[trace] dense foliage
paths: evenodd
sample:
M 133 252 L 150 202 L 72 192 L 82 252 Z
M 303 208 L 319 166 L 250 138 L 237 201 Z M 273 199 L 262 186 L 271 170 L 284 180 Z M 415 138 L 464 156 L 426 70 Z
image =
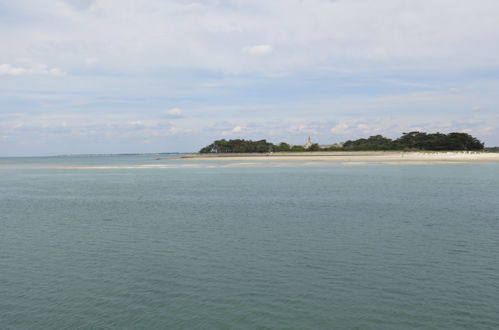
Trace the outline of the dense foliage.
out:
M 422 132 L 405 133 L 397 139 L 393 140 L 384 137 L 380 135 L 372 136 L 366 139 L 361 139 L 353 141 L 346 141 L 343 145 L 343 150 L 424 150 L 443 151 L 447 150 L 451 151 L 462 150 L 483 150 L 484 144 L 472 136 L 466 133 L 448 133 L 450 134 L 436 133 L 430 134 Z
M 394 140 L 378 135 L 356 140 L 349 140 L 342 144 L 333 146 L 326 148 L 321 148 L 318 144 L 314 144 L 308 148 L 297 145 L 292 146 L 283 142 L 277 145 L 275 145 L 265 140 L 254 141 L 241 139 L 229 140 L 217 140 L 208 146 L 201 149 L 199 153 L 253 153 L 286 152 L 321 151 L 356 151 L 379 150 L 434 150 L 432 151 L 480 150 L 484 150 L 484 145 L 481 141 L 466 133 L 448 133 L 450 134 L 436 133 L 430 134 L 422 132 L 405 133 L 399 138 Z
M 241 139 L 229 140 L 221 139 L 223 140 L 217 140 L 208 146 L 200 150 L 200 153 L 261 153 L 272 152 L 275 146 L 265 140 L 254 141 Z

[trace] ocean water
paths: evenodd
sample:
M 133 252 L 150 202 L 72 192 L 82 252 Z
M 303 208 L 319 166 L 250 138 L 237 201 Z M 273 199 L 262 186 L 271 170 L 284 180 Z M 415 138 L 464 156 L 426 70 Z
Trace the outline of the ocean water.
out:
M 135 156 L 24 158 L 0 159 L 0 329 L 499 329 L 499 164 L 425 165 L 307 166 L 292 162 L 289 166 L 250 166 L 222 167 L 214 162 L 191 166 L 189 161 L 170 161 L 171 167 L 158 167 L 154 155 Z

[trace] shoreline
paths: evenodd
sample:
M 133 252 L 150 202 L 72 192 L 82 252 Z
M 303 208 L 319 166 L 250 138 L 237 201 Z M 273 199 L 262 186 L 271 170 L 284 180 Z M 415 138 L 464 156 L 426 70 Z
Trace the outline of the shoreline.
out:
M 194 158 L 238 158 L 243 157 L 247 158 L 264 157 L 313 157 L 336 156 L 380 156 L 388 154 L 401 153 L 397 151 L 354 151 L 328 152 L 324 151 L 322 152 L 285 152 L 263 153 L 196 153 L 184 154 L 181 158 L 187 159 Z
M 332 163 L 331 164 L 355 165 L 374 164 L 435 164 L 458 163 L 470 163 L 499 162 L 499 153 L 466 151 L 456 152 L 414 152 L 382 151 L 354 152 L 323 152 L 289 153 L 253 154 L 186 154 L 179 158 L 157 159 L 161 161 L 183 160 L 188 161 L 224 161 L 222 162 L 242 161 L 273 162 L 278 161 L 282 162 L 293 161 L 306 161 L 308 165 Z
M 0 162 L 0 170 L 22 169 L 27 170 L 33 169 L 62 170 L 128 170 L 135 169 L 140 170 L 155 169 L 196 168 L 220 168 L 243 167 L 332 167 L 336 166 L 407 165 L 448 165 L 499 164 L 499 153 L 489 152 L 316 152 L 307 153 L 287 153 L 261 154 L 191 154 L 179 155 L 173 158 L 151 158 L 135 162 L 96 162 L 88 163 L 75 161 L 67 163 L 63 162 L 50 162 L 37 164 L 19 162 Z

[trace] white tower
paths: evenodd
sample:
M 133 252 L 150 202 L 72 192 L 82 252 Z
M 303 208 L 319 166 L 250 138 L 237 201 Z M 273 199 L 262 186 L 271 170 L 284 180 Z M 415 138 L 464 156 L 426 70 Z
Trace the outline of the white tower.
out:
M 309 135 L 307 143 L 304 145 L 304 148 L 307 149 L 312 146 L 313 142 L 312 143 L 311 139 Z

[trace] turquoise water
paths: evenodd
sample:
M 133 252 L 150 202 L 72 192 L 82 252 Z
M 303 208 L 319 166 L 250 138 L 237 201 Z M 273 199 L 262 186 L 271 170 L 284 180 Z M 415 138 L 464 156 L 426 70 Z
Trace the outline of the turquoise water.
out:
M 158 164 L 153 155 L 140 156 L 32 158 L 0 159 L 0 329 L 413 329 L 499 329 L 499 164 L 371 166 L 205 167 L 135 168 L 131 165 Z

